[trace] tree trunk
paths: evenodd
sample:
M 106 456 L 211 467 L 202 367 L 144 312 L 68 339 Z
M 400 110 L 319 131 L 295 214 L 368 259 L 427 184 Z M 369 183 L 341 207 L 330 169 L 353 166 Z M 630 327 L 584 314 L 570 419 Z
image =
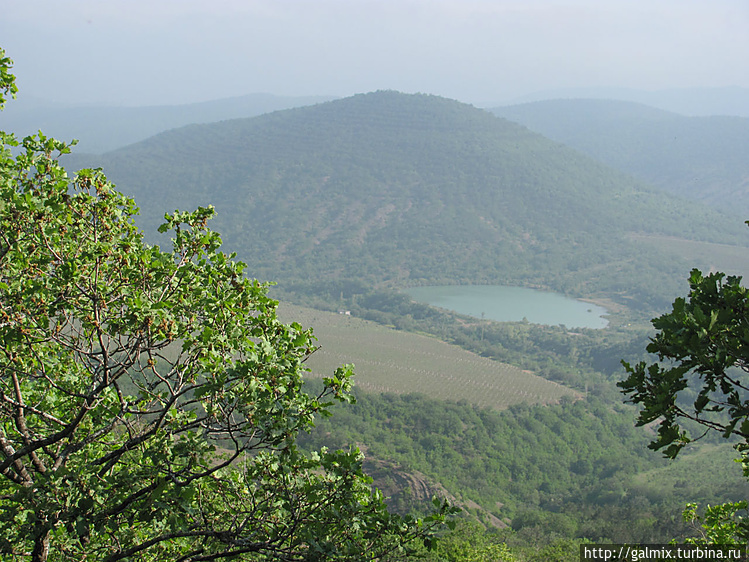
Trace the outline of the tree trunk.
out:
M 36 538 L 33 552 L 32 553 L 32 562 L 47 562 L 49 552 L 50 534 L 50 530 L 48 526 L 44 525 L 40 533 Z

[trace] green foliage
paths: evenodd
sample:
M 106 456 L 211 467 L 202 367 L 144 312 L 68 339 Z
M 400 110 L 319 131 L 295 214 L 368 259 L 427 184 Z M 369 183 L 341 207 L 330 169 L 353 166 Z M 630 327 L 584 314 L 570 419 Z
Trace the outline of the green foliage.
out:
M 4 49 L 0 48 L 0 109 L 3 109 L 6 102 L 6 96 L 10 96 L 14 99 L 17 92 L 17 87 L 15 83 L 15 76 L 9 72 L 13 64 L 11 59 L 7 57 Z
M 697 514 L 698 506 L 694 503 L 688 504 L 683 514 L 684 520 L 698 527 L 699 536 L 685 541 L 692 544 L 739 544 L 746 541 L 747 535 L 746 526 L 744 522 L 749 504 L 746 500 L 737 502 L 728 502 L 715 506 L 707 506 L 702 516 Z
M 284 324 L 276 317 L 277 302 L 267 296 L 268 285 L 244 277 L 245 265 L 221 251 L 221 238 L 206 225 L 215 212 L 209 207 L 169 214 L 160 230 L 173 238 L 169 251 L 146 244 L 133 219 L 137 211 L 134 202 L 116 190 L 99 169 L 84 169 L 71 179 L 57 160 L 70 146 L 41 134 L 24 139 L 18 157 L 10 152 L 17 141 L 5 134 L 0 159 L 0 552 L 6 560 L 191 560 L 368 560 L 405 548 L 415 539 L 426 539 L 453 509 L 445 502 L 425 521 L 389 514 L 380 492 L 371 488 L 358 450 L 302 454 L 295 445 L 297 433 L 311 429 L 316 415 L 326 415 L 334 402 L 351 402 L 351 367 L 338 368 L 314 396 L 302 391 L 304 362 L 316 346 L 311 331 L 296 323 Z M 3 90 L 13 93 L 12 77 L 3 73 Z
M 426 560 L 430 562 L 515 562 L 516 558 L 512 554 L 506 544 L 493 535 L 486 533 L 483 528 L 473 522 L 463 520 L 458 523 L 455 530 L 444 536 L 438 543 L 433 554 L 427 556 Z
M 690 276 L 690 291 L 687 298 L 678 298 L 674 301 L 672 311 L 653 320 L 653 325 L 658 331 L 647 347 L 648 352 L 656 355 L 660 362 L 651 364 L 641 362 L 633 366 L 624 362 L 629 378 L 619 383 L 623 393 L 628 394 L 632 402 L 642 406 L 637 425 L 658 422 L 657 438 L 649 445 L 654 449 L 664 449 L 664 456 L 675 458 L 684 447 L 693 440 L 685 425 L 689 424 L 704 431 L 703 435 L 715 430 L 725 439 L 735 442 L 735 447 L 740 454 L 745 477 L 749 477 L 749 386 L 745 381 L 749 363 L 749 291 L 741 285 L 741 278 L 717 273 L 705 276 L 696 268 Z M 703 516 L 698 517 L 696 504 L 690 503 L 684 513 L 685 521 L 702 524 L 701 535 L 695 542 L 723 544 L 746 541 L 749 536 L 749 526 L 740 512 L 747 512 L 746 500 L 707 507 Z
M 725 439 L 736 436 L 743 440 L 742 450 L 746 449 L 749 438 L 749 388 L 743 380 L 749 359 L 749 294 L 739 278 L 716 273 L 705 276 L 697 270 L 692 270 L 688 299 L 676 298 L 672 311 L 652 321 L 658 332 L 647 347 L 647 351 L 658 356 L 660 363 L 624 364 L 629 377 L 619 385 L 632 402 L 642 406 L 637 424 L 643 425 L 659 420 L 658 437 L 651 445 L 654 450 L 665 448 L 664 455 L 673 458 L 691 439 L 680 423 L 689 419 L 710 430 L 720 431 Z
M 578 562 L 580 559 L 580 545 L 591 542 L 585 540 L 557 539 L 549 544 L 535 549 L 522 549 L 519 558 L 524 561 L 531 562 Z
M 418 550 L 407 557 L 397 556 L 388 556 L 381 562 L 402 562 L 416 560 L 427 562 L 515 562 L 526 558 L 517 559 L 499 534 L 487 530 L 481 525 L 468 519 L 460 519 L 452 522 L 454 525 L 451 531 L 441 534 L 436 546 L 430 552 L 425 549 Z
M 712 502 L 731 498 L 742 485 L 740 470 L 732 475 L 720 472 L 717 482 L 712 478 L 717 473 L 701 470 L 698 464 L 691 464 L 688 485 L 663 491 L 663 484 L 674 480 L 673 473 L 661 473 L 669 464 L 646 449 L 649 433 L 633 426 L 634 410 L 620 405 L 614 409 L 599 399 L 568 401 L 552 406 L 513 406 L 501 412 L 478 408 L 466 403 L 444 402 L 417 395 L 368 394 L 358 392 L 356 405 L 336 411 L 334 416 L 320 423 L 310 435 L 300 436 L 303 447 L 313 449 L 322 445 L 341 447 L 351 443 L 367 444 L 367 459 L 387 461 L 387 473 L 369 469 L 378 485 L 390 496 L 390 504 L 401 512 L 423 509 L 424 495 L 406 493 L 387 483 L 398 474 L 422 474 L 421 481 L 441 484 L 462 503 L 482 506 L 473 514 L 487 525 L 498 526 L 509 522 L 514 532 L 510 548 L 531 545 L 540 549 L 559 539 L 586 538 L 595 541 L 663 542 L 689 531 L 679 517 L 684 504 L 692 499 Z M 647 481 L 640 481 L 639 474 L 648 474 Z

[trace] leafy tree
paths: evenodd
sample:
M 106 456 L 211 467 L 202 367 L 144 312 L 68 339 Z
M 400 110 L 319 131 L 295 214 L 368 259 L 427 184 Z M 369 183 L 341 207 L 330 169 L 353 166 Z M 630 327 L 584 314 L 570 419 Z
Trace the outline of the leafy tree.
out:
M 285 325 L 276 318 L 276 303 L 267 296 L 268 285 L 244 277 L 244 265 L 220 251 L 220 236 L 206 227 L 212 208 L 169 214 L 160 232 L 172 232 L 172 250 L 147 245 L 133 222 L 135 202 L 116 191 L 100 170 L 82 170 L 71 180 L 57 160 L 70 146 L 40 134 L 23 140 L 19 156 L 10 151 L 20 143 L 4 133 L 0 161 L 0 548 L 4 560 L 224 560 L 368 560 L 403 548 L 416 538 L 426 539 L 451 508 L 444 503 L 427 522 L 391 515 L 363 472 L 359 451 L 302 454 L 295 445 L 296 434 L 311 427 L 316 414 L 326 415 L 334 401 L 349 402 L 352 372 L 349 366 L 339 368 L 315 396 L 302 392 L 304 361 L 315 348 L 313 334 L 296 323 Z M 0 49 L 0 106 L 15 90 L 10 61 Z
M 649 445 L 654 449 L 664 449 L 665 456 L 673 458 L 691 441 L 687 425 L 700 428 L 702 435 L 717 430 L 724 438 L 733 440 L 742 458 L 745 476 L 749 477 L 749 384 L 746 379 L 749 368 L 749 290 L 741 285 L 741 278 L 717 273 L 706 275 L 695 269 L 691 272 L 689 297 L 675 299 L 671 312 L 654 319 L 652 323 L 658 331 L 647 347 L 647 351 L 658 356 L 658 363 L 648 364 L 643 361 L 633 366 L 623 361 L 629 377 L 618 384 L 631 401 L 642 406 L 637 425 L 658 422 L 657 438 Z M 738 515 L 746 509 L 746 501 L 709 508 L 703 520 L 707 539 L 725 541 L 727 530 L 736 540 L 749 538 L 749 524 Z M 684 517 L 690 521 L 697 521 L 694 505 L 689 505 Z
M 651 321 L 658 331 L 647 347 L 648 352 L 657 355 L 659 362 L 648 365 L 645 361 L 632 366 L 624 362 L 629 377 L 618 384 L 632 402 L 643 406 L 638 419 L 639 426 L 659 419 L 658 438 L 649 446 L 657 450 L 665 447 L 665 455 L 672 458 L 691 440 L 681 423 L 690 419 L 708 430 L 719 430 L 725 438 L 737 437 L 743 441 L 738 446 L 745 450 L 749 441 L 749 384 L 745 379 L 749 366 L 749 292 L 741 284 L 741 278 L 716 273 L 705 276 L 696 269 L 691 272 L 689 298 L 676 298 L 671 312 Z
M 715 506 L 707 506 L 703 516 L 699 516 L 697 512 L 698 505 L 690 502 L 684 511 L 683 516 L 685 521 L 694 525 L 699 525 L 697 537 L 687 539 L 686 543 L 697 544 L 734 544 L 745 540 L 746 532 L 741 523 L 749 507 L 747 500 L 735 502 L 728 502 Z
M 7 57 L 4 50 L 0 49 L 0 109 L 4 108 L 6 97 L 9 95 L 14 98 L 17 92 L 17 87 L 15 83 L 15 76 L 9 72 L 12 67 L 12 63 L 11 58 Z

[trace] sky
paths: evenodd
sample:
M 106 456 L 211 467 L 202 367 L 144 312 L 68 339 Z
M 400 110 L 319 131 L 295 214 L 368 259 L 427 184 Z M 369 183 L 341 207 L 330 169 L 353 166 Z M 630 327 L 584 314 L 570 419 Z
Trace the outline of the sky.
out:
M 297 96 L 316 95 L 343 96 L 383 89 L 435 94 L 478 105 L 506 102 L 534 92 L 572 88 L 610 87 L 655 90 L 671 88 L 749 86 L 749 0 L 1 0 L 0 45 L 14 61 L 20 94 L 65 103 L 139 106 L 189 103 L 257 93 Z

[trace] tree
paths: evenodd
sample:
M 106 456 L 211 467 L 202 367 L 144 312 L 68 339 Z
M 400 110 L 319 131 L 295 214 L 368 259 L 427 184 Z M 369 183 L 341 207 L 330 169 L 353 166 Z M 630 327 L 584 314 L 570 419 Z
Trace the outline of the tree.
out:
M 637 421 L 638 426 L 658 422 L 657 438 L 648 446 L 654 450 L 663 449 L 666 457 L 674 458 L 692 439 L 685 424 L 701 429 L 701 437 L 711 431 L 718 431 L 724 438 L 732 440 L 741 456 L 745 476 L 749 477 L 749 383 L 746 379 L 749 368 L 749 290 L 741 285 L 741 278 L 720 273 L 705 275 L 696 269 L 691 272 L 689 297 L 675 299 L 671 312 L 652 320 L 657 332 L 646 349 L 657 356 L 658 362 L 650 364 L 641 362 L 633 366 L 623 361 L 628 377 L 618 384 L 631 402 L 642 406 Z M 746 541 L 749 536 L 749 524 L 738 515 L 747 508 L 744 501 L 708 509 L 704 520 L 707 538 L 726 537 L 725 529 L 734 529 L 733 539 Z M 689 505 L 685 517 L 691 521 L 697 520 L 694 505 Z
M 268 285 L 244 276 L 244 265 L 220 250 L 221 238 L 207 227 L 213 208 L 169 214 L 159 231 L 173 235 L 171 251 L 148 245 L 132 220 L 137 211 L 133 201 L 116 191 L 100 170 L 83 170 L 70 179 L 58 161 L 71 147 L 41 134 L 23 140 L 19 156 L 10 151 L 20 143 L 4 132 L 0 168 L 0 552 L 6 560 L 224 560 L 371 560 L 428 536 L 452 509 L 442 502 L 433 516 L 422 522 L 388 513 L 382 497 L 362 471 L 359 450 L 302 454 L 294 444 L 297 433 L 311 428 L 315 415 L 325 415 L 334 401 L 350 402 L 351 367 L 339 367 L 316 396 L 303 392 L 304 360 L 315 350 L 313 333 L 296 323 L 282 324 L 276 316 L 277 302 L 267 296 Z M 0 49 L 0 107 L 15 90 L 10 61 Z

